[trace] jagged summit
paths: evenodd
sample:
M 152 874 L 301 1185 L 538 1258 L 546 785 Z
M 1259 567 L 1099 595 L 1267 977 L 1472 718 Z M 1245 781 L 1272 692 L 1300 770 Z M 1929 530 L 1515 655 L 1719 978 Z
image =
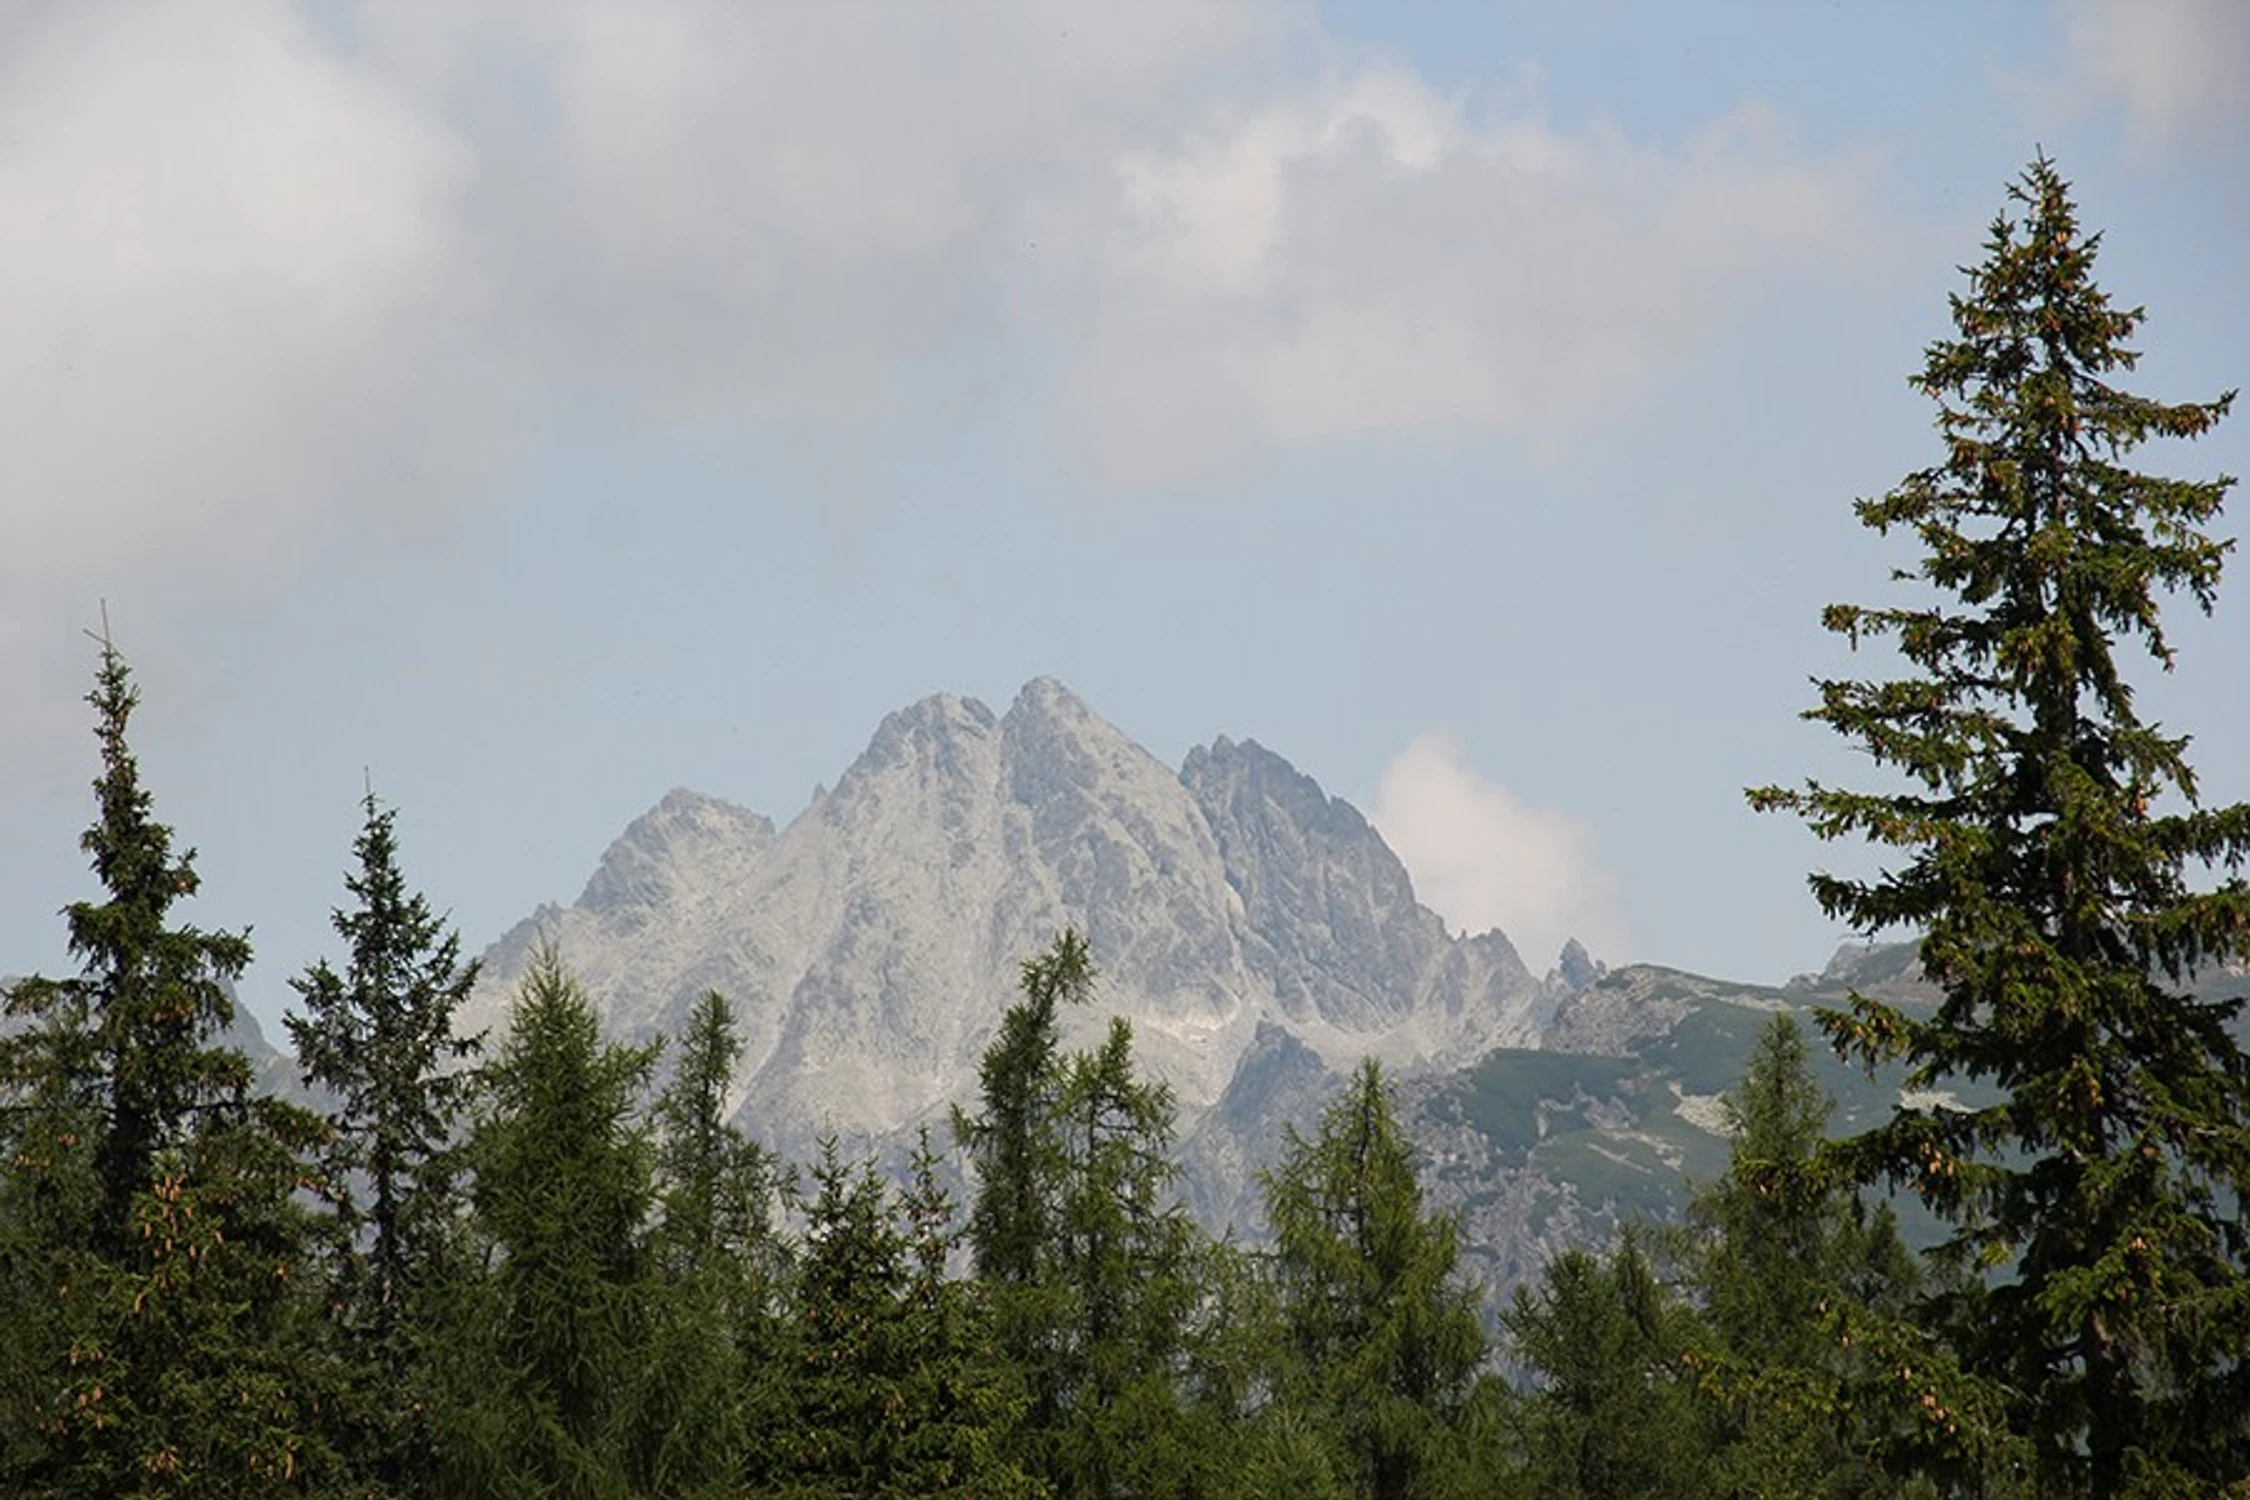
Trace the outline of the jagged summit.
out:
M 1566 940 L 1558 959 L 1556 973 L 1560 983 L 1573 991 L 1580 990 L 1597 981 L 1607 972 L 1607 965 L 1594 959 L 1575 936 Z
M 776 831 L 765 816 L 686 788 L 675 788 L 648 812 L 639 817 L 610 845 L 577 901 L 581 907 L 617 913 L 653 910 L 687 895 L 693 887 L 721 880 L 772 843 Z
M 1086 723 L 1100 723 L 1089 707 L 1060 680 L 1047 674 L 1028 680 L 1019 691 L 1009 710 L 1011 717 L 1040 718 Z
M 802 1149 L 824 1131 L 874 1141 L 931 1121 L 974 1092 L 977 1061 L 1013 994 L 1018 964 L 1067 923 L 1085 932 L 1102 975 L 1101 1004 L 1070 1020 L 1089 1036 L 1115 1011 L 1131 1018 L 1142 1058 L 1175 1088 L 1186 1128 L 1289 1056 L 1289 1075 L 1344 1069 L 1369 1052 L 1402 1067 L 1454 1064 L 1535 1033 L 1550 999 L 1502 935 L 1456 940 L 1414 896 L 1405 869 L 1358 811 L 1256 741 L 1213 740 L 1173 771 L 1054 679 L 1027 682 L 1002 716 L 974 699 L 938 693 L 886 716 L 849 769 L 785 828 L 715 797 L 675 789 L 620 834 L 572 906 L 542 909 L 494 947 L 466 1028 L 504 1021 L 507 995 L 536 937 L 552 938 L 621 1036 L 674 1032 L 704 989 L 725 991 L 743 1018 L 746 1046 L 736 1090 L 752 1126 L 783 1149 Z M 1223 1176 L 1204 1196 L 1224 1201 L 1265 1146 L 1204 1137 L 1201 1152 Z
M 838 791 L 854 778 L 869 776 L 903 764 L 947 761 L 959 744 L 992 736 L 999 724 L 989 708 L 976 699 L 940 693 L 929 696 L 885 716 L 865 749 L 839 782 Z
M 1445 962 L 1461 949 L 1436 915 L 1416 902 L 1404 866 L 1359 811 L 1253 740 L 1238 743 L 1222 737 L 1187 754 L 1180 775 L 1215 834 L 1230 884 L 1240 897 L 1253 956 L 1274 978 L 1283 1013 L 1299 1021 L 1315 1018 L 1356 1031 L 1382 1031 L 1412 1023 L 1433 997 L 1454 1006 L 1467 999 L 1456 990 L 1468 976 L 1444 974 Z M 1475 979 L 1524 995 L 1538 986 L 1504 941 Z M 1450 1053 L 1456 1048 L 1441 1044 L 1427 1050 Z

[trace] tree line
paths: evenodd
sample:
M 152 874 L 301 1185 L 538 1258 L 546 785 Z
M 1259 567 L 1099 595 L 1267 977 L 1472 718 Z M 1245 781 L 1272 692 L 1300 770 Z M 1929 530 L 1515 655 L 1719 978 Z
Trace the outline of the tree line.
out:
M 1812 711 L 1894 776 L 1877 790 L 1763 787 L 1750 800 L 1894 854 L 1873 878 L 1813 877 L 1815 898 L 1862 931 L 1910 930 L 1943 1001 L 1925 1014 L 1863 1000 L 1818 1018 L 1828 1044 L 1868 1064 L 1903 1063 L 1913 1092 L 1873 1131 L 1834 1140 L 1797 1021 L 1777 1015 L 1727 1101 L 1732 1160 L 1682 1218 L 1561 1255 L 1498 1308 L 1459 1271 L 1459 1222 L 1428 1207 L 1388 1078 L 1370 1061 L 1264 1174 L 1264 1234 L 1214 1239 L 1180 1206 L 1171 1094 L 1141 1071 L 1122 1018 L 1088 1051 L 1062 1046 L 1062 1013 L 1094 999 L 1094 958 L 1072 931 L 1026 962 L 983 1059 L 976 1092 L 895 1178 L 836 1149 L 786 1165 L 738 1129 L 726 1105 L 741 1045 L 727 997 L 705 994 L 670 1047 L 605 1039 L 592 1000 L 552 950 L 531 962 L 500 1040 L 456 1033 L 477 968 L 402 872 L 393 810 L 369 795 L 335 927 L 342 952 L 299 976 L 288 1032 L 316 1107 L 269 1096 L 223 1036 L 248 939 L 179 920 L 198 877 L 143 785 L 127 734 L 138 691 L 105 631 L 92 695 L 101 761 L 85 848 L 102 894 L 65 909 L 76 976 L 14 985 L 0 1075 L 0 1489 L 22 1496 L 1749 1496 L 2250 1494 L 2250 1076 L 2235 999 L 2198 997 L 2194 979 L 2250 952 L 2250 806 L 2203 807 L 2180 738 L 2138 718 L 2121 645 L 2171 664 L 2156 597 L 2175 590 L 2209 610 L 2229 542 L 2208 534 L 2230 482 L 2161 479 L 2121 462 L 2143 440 L 2206 432 L 2232 400 L 2166 405 L 2115 388 L 2141 317 L 2101 293 L 2066 184 L 2043 156 L 2024 172 L 1914 384 L 1938 403 L 1941 459 L 1858 511 L 1921 547 L 1910 605 L 1827 610 L 1831 631 L 1891 645 L 1892 679 L 1824 681 Z M 1889 1200 L 1915 1196 L 1944 1231 L 1929 1255 L 1905 1247 Z

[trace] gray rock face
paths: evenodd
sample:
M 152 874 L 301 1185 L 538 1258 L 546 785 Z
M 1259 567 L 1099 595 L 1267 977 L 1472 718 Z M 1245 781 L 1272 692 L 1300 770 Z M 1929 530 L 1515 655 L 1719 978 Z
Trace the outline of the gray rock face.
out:
M 1559 958 L 1556 972 L 1561 983 L 1572 992 L 1581 990 L 1594 983 L 1606 973 L 1606 966 L 1594 960 L 1576 937 L 1566 941 Z
M 1190 1207 L 1205 1224 L 1251 1229 L 1263 1223 L 1263 1200 L 1259 1173 L 1278 1164 L 1291 1128 L 1306 1136 L 1314 1133 L 1319 1111 L 1342 1081 L 1321 1056 L 1278 1023 L 1260 1022 L 1224 1094 L 1182 1145 L 1183 1178 Z
M 1364 817 L 1266 749 L 1220 739 L 1173 772 L 1051 679 L 1030 682 L 1003 716 L 974 701 L 941 694 L 889 715 L 840 779 L 778 833 L 764 817 L 696 793 L 675 790 L 621 834 L 570 907 L 544 907 L 495 944 L 462 1027 L 503 1026 L 515 982 L 540 942 L 553 941 L 621 1038 L 676 1031 L 702 991 L 720 989 L 741 1013 L 746 1047 L 735 1091 L 748 1125 L 784 1151 L 803 1152 L 823 1133 L 881 1146 L 973 1099 L 978 1061 L 1014 993 L 1018 966 L 1068 924 L 1085 933 L 1101 975 L 1096 1002 L 1068 1018 L 1073 1041 L 1094 1039 L 1113 1013 L 1129 1018 L 1143 1064 L 1173 1087 L 1200 1175 L 1192 1195 L 1222 1216 L 1239 1206 L 1279 1127 L 1271 1105 L 1371 1053 L 1404 1070 L 1460 1065 L 1496 1045 L 1531 1042 L 1552 1000 L 1500 934 L 1458 941 L 1415 899 L 1405 871 Z
M 734 864 L 760 856 L 776 837 L 769 819 L 684 788 L 669 792 L 651 811 L 634 821 L 610 847 L 579 898 L 579 905 L 628 924 L 648 920 L 674 903 L 697 900 L 711 883 L 694 877 L 721 874 Z
M 1228 882 L 1241 900 L 1245 960 L 1271 985 L 1285 1024 L 1308 1036 L 1338 1036 L 1339 1045 L 1321 1049 L 1342 1068 L 1366 1052 L 1406 1066 L 1471 1057 L 1494 1045 L 1524 1045 L 1543 1028 L 1552 998 L 1497 930 L 1462 940 L 1449 936 L 1441 919 L 1416 901 L 1406 869 L 1359 811 L 1256 742 L 1221 739 L 1189 752 L 1180 775 L 1215 835 Z M 1347 1038 L 1379 1038 L 1381 1044 L 1352 1046 Z
M 1284 1016 L 1362 1030 L 1383 1030 L 1409 1016 L 1429 971 L 1450 946 L 1439 918 L 1416 902 L 1405 869 L 1355 808 L 1325 794 L 1316 782 L 1252 740 L 1237 744 L 1221 736 L 1212 746 L 1189 752 L 1180 775 L 1216 838 L 1228 882 L 1242 900 L 1246 944 L 1256 965 L 1270 974 Z

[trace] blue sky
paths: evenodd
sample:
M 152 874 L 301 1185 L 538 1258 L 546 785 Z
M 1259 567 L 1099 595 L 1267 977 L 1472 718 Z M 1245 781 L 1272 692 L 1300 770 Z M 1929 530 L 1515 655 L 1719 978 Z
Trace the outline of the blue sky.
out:
M 1865 861 L 1744 809 L 1745 783 L 1859 771 L 1849 750 L 1796 719 L 1814 675 L 1852 669 L 1814 620 L 1825 601 L 1880 601 L 1898 552 L 1857 527 L 1849 505 L 1934 458 L 1927 405 L 1905 388 L 2011 179 L 2042 143 L 2074 181 L 2112 293 L 2148 307 L 2138 389 L 2208 399 L 2250 370 L 2250 8 L 2220 0 L 1997 4 L 1009 4 L 233 3 L 0 11 L 0 187 L 13 207 L 0 282 L 0 971 L 66 967 L 58 908 L 90 888 L 76 847 L 94 755 L 83 703 L 101 600 L 145 690 L 136 741 L 161 815 L 201 851 L 197 922 L 255 929 L 249 1001 L 270 1020 L 329 936 L 365 775 L 397 807 L 409 874 L 479 947 L 542 900 L 571 900 L 608 840 L 673 784 L 693 785 L 787 820 L 854 756 L 884 711 L 942 689 L 1004 705 L 1027 677 L 1053 673 L 1167 761 L 1220 733 L 1260 739 L 1375 816 L 1449 921 L 1508 929 L 1537 968 L 1574 932 L 1601 954 L 1767 980 L 1820 964 L 1840 936 L 1803 893 L 1805 870 Z M 2250 798 L 2250 579 L 2239 579 L 2145 703 L 2195 742 L 2208 799 Z M 2187 475 L 2250 470 L 2250 412 L 2195 447 L 2144 456 Z

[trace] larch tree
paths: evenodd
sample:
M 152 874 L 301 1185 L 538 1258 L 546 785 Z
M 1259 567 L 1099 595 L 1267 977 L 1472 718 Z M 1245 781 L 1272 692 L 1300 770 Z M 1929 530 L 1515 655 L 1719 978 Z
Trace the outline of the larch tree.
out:
M 2033 1448 L 2043 1493 L 2109 1495 L 2238 1477 L 2250 1469 L 2250 1067 L 2236 1029 L 2241 1000 L 2198 994 L 2193 981 L 2250 948 L 2250 891 L 2235 872 L 2250 847 L 2250 806 L 2203 806 L 2182 738 L 2140 717 L 2130 660 L 2172 667 L 2159 596 L 2179 593 L 2209 611 L 2231 543 L 2210 533 L 2232 480 L 2168 478 L 2126 466 L 2145 441 L 2196 438 L 2224 417 L 2233 398 L 2166 404 L 2120 388 L 2143 312 L 2115 304 L 2093 279 L 2100 236 L 2082 232 L 2067 184 L 2043 155 L 2022 174 L 1912 386 L 1938 404 L 1939 460 L 1857 509 L 1865 525 L 1918 542 L 1922 599 L 1889 607 L 1829 606 L 1823 624 L 1852 641 L 1887 640 L 1900 664 L 1887 680 L 1825 680 L 1809 713 L 1898 775 L 1892 787 L 1862 792 L 1816 783 L 1751 791 L 1754 806 L 1797 812 L 1822 839 L 1864 838 L 1895 852 L 1895 863 L 1865 880 L 1818 873 L 1810 882 L 1822 909 L 1864 931 L 1918 931 L 1922 966 L 1944 1000 L 1927 1016 L 1862 999 L 1825 1022 L 1838 1048 L 1868 1063 L 1904 1062 L 1915 1100 L 1834 1152 L 1849 1177 L 1910 1187 L 1949 1228 L 1944 1252 L 1967 1273 L 1927 1309 L 1966 1368 L 2005 1389 L 2013 1423 Z
M 468 1495 L 625 1496 L 647 1488 L 634 1463 L 651 1451 L 636 1428 L 657 1287 L 648 1232 L 655 1201 L 654 1149 L 639 1109 L 657 1049 L 606 1043 L 591 1001 L 551 948 L 539 953 L 521 981 L 507 1038 L 487 1074 L 488 1090 L 469 1143 L 474 1224 L 488 1251 L 482 1275 L 455 1277 L 441 1361 L 443 1476 L 446 1492 Z
M 1324 1112 L 1314 1138 L 1287 1131 L 1281 1162 L 1265 1175 L 1264 1186 L 1287 1347 L 1279 1397 L 1305 1410 L 1337 1443 L 1353 1494 L 1395 1500 L 1444 1493 L 1464 1453 L 1459 1426 L 1487 1352 L 1476 1292 L 1458 1273 L 1458 1227 L 1454 1218 L 1426 1209 L 1407 1134 L 1379 1065 L 1369 1059 Z
M 657 1241 L 668 1275 L 685 1280 L 705 1271 L 751 1269 L 772 1250 L 772 1204 L 782 1175 L 769 1152 L 728 1119 L 727 1096 L 742 1048 L 732 1004 L 712 990 L 698 999 L 677 1045 L 678 1059 L 671 1079 L 656 1101 L 655 1117 L 660 1130 L 657 1164 L 663 1222 Z
M 1201 1459 L 1183 1397 L 1184 1377 L 1194 1337 L 1204 1243 L 1175 1196 L 1170 1091 L 1137 1075 L 1128 1022 L 1115 1017 L 1100 1048 L 1066 1056 L 1059 1046 L 1059 1006 L 1088 1000 L 1096 975 L 1083 937 L 1065 929 L 1048 949 L 1021 967 L 1021 992 L 983 1058 L 979 1114 L 957 1112 L 954 1126 L 978 1175 L 967 1235 L 999 1348 L 1020 1374 L 1028 1402 L 1018 1429 L 1023 1466 L 1062 1493 L 1090 1496 L 1192 1490 Z
M 1172 1158 L 1173 1106 L 1169 1089 L 1141 1078 L 1133 1062 L 1130 1024 L 1114 1016 L 1101 1048 L 1070 1057 L 1063 1070 L 1056 1115 L 1063 1172 L 1046 1276 L 1057 1311 L 1053 1367 L 1065 1410 L 1050 1443 L 1051 1471 L 1059 1492 L 1091 1496 L 1191 1491 L 1200 1459 L 1182 1397 L 1181 1374 L 1194 1337 L 1207 1246 L 1175 1193 L 1179 1169 Z
M 787 1406 L 781 1391 L 775 1310 L 785 1256 L 772 1216 L 784 1182 L 768 1152 L 728 1119 L 728 1093 L 741 1046 L 733 1010 L 723 995 L 711 990 L 698 999 L 677 1045 L 677 1063 L 655 1106 L 658 1221 L 652 1237 L 660 1282 L 646 1371 L 634 1393 L 637 1467 L 663 1495 L 725 1493 L 739 1478 L 753 1431 Z
M 1893 1493 L 1892 1481 L 1867 1462 L 1899 1383 L 1867 1365 L 1864 1330 L 1870 1320 L 1900 1316 L 1921 1285 L 1920 1268 L 1901 1238 L 1889 1203 L 1870 1205 L 1858 1189 L 1826 1179 L 1817 1167 L 1833 1103 L 1811 1072 L 1804 1030 L 1786 1011 L 1769 1018 L 1738 1084 L 1722 1100 L 1731 1139 L 1728 1171 L 1692 1194 L 1685 1222 L 1670 1238 L 1697 1314 L 1687 1357 L 1701 1393 L 1719 1413 L 1717 1493 L 1751 1496 L 1850 1496 Z M 1865 1399 L 1871 1384 L 1886 1401 Z
M 1066 928 L 1046 951 L 1020 965 L 1020 1000 L 1005 1011 L 999 1033 L 980 1061 L 980 1113 L 955 1112 L 955 1133 L 978 1177 L 968 1232 L 978 1276 L 1003 1286 L 1024 1286 L 1036 1280 L 1040 1257 L 1056 1231 L 1057 1184 L 1063 1171 L 1055 1125 L 1061 1082 L 1059 1011 L 1062 1005 L 1084 1003 L 1091 994 L 1095 973 L 1084 937 Z
M 998 1033 L 980 1061 L 979 1111 L 973 1115 L 956 1107 L 952 1126 L 975 1180 L 967 1231 L 975 1274 L 986 1289 L 998 1345 L 1025 1380 L 1032 1397 L 1024 1424 L 1031 1433 L 1051 1433 L 1060 1422 L 1063 1390 L 1058 1366 L 1063 1293 L 1051 1273 L 1067 1164 L 1061 1145 L 1059 1115 L 1063 1070 L 1058 1009 L 1090 998 L 1095 972 L 1083 937 L 1066 929 L 1046 951 L 1020 965 L 1020 999 L 1005 1010 Z

